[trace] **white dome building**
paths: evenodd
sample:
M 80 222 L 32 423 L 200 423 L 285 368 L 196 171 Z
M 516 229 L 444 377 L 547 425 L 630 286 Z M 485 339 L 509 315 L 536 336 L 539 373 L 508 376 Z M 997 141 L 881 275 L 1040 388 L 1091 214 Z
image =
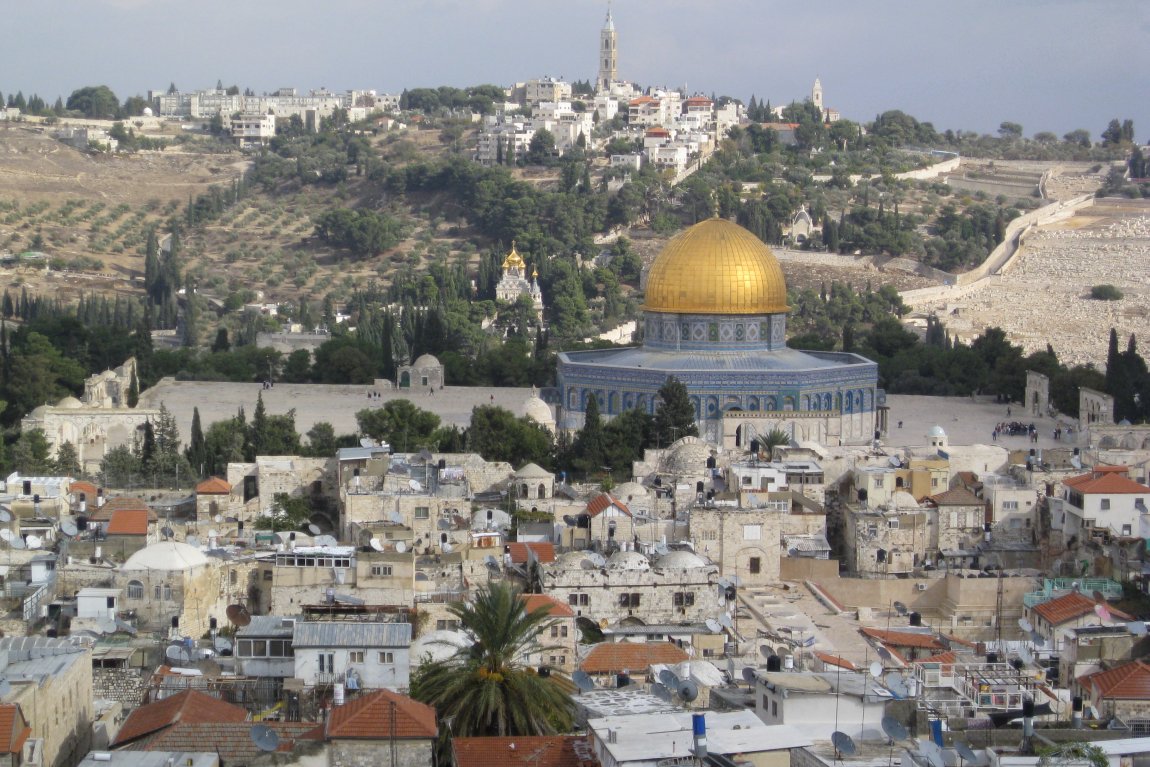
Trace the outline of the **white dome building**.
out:
M 125 610 L 135 611 L 137 626 L 142 631 L 171 631 L 177 636 L 200 636 L 209 630 L 211 617 L 216 617 L 219 625 L 226 625 L 225 610 L 229 604 L 247 601 L 247 580 L 238 578 L 234 585 L 225 569 L 229 566 L 221 559 L 209 558 L 199 549 L 182 542 L 169 540 L 153 544 L 137 551 L 126 560 L 114 577 L 115 584 L 122 589 L 123 597 L 121 604 Z

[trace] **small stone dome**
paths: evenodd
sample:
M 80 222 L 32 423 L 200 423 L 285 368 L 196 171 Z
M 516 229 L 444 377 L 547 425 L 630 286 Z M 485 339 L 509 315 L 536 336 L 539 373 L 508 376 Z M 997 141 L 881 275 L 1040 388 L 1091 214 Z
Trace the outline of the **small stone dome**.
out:
M 712 455 L 713 449 L 709 444 L 696 437 L 684 437 L 671 445 L 665 454 L 663 463 L 669 470 L 677 472 L 696 472 L 701 473 L 705 471 L 707 459 Z
M 920 506 L 915 499 L 909 492 L 903 491 L 897 491 L 892 494 L 890 504 L 893 508 L 914 508 Z
M 45 405 L 41 405 L 32 410 L 29 417 L 38 420 L 43 420 L 47 414 L 49 408 Z
M 57 403 L 56 407 L 67 409 L 79 409 L 83 407 L 81 401 L 74 397 L 70 396 L 66 396 Z
M 534 463 L 529 463 L 514 472 L 514 477 L 518 479 L 554 479 L 554 474 Z
M 625 482 L 612 489 L 612 496 L 620 499 L 629 504 L 637 501 L 648 500 L 650 497 L 650 489 L 643 485 L 635 482 Z
M 669 552 L 661 557 L 657 562 L 657 567 L 666 570 L 690 570 L 694 569 L 705 568 L 709 566 L 705 560 L 692 552 L 679 550 L 675 550 Z
M 440 361 L 434 356 L 430 354 L 423 354 L 412 363 L 412 367 L 417 368 L 437 367 L 441 365 Z
M 410 650 L 410 657 L 413 665 L 418 665 L 426 661 L 435 662 L 444 661 L 451 657 L 460 649 L 469 647 L 474 643 L 467 635 L 460 631 L 442 630 L 436 630 L 420 636 L 411 643 Z
M 208 557 L 198 549 L 182 542 L 169 540 L 149 545 L 133 554 L 121 567 L 121 571 L 185 571 L 208 564 Z
M 947 436 L 945 430 L 940 426 L 936 424 L 929 429 L 927 435 L 928 437 L 937 438 L 944 438 Z
M 607 559 L 606 567 L 611 570 L 644 571 L 650 570 L 650 563 L 646 556 L 636 551 L 621 551 L 615 553 Z
M 555 562 L 556 569 L 567 571 L 585 569 L 582 564 L 585 561 L 589 561 L 586 551 L 575 550 L 566 552 L 558 556 Z

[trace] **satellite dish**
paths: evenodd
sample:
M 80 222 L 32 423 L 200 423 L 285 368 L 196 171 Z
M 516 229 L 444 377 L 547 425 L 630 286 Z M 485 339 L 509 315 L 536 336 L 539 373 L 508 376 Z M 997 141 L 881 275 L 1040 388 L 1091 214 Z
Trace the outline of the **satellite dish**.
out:
M 572 515 L 564 515 L 562 518 L 565 524 L 569 527 L 574 527 L 579 523 L 576 517 Z
M 21 537 L 13 535 L 9 543 L 12 549 L 21 550 L 25 549 L 26 547 L 25 541 Z
M 894 601 L 893 606 L 898 615 L 903 616 L 907 615 L 908 609 L 906 605 L 900 601 Z
M 889 650 L 883 646 L 877 647 L 877 654 L 884 662 L 888 662 L 893 658 Z
M 1143 636 L 1147 635 L 1148 631 L 1146 622 L 1142 621 L 1134 621 L 1127 624 L 1127 628 L 1132 635 L 1137 636 Z
M 1026 646 L 1020 646 L 1017 652 L 1018 658 L 1023 661 L 1024 664 L 1031 665 L 1034 663 L 1034 657 L 1031 651 Z
M 973 751 L 968 743 L 956 740 L 953 745 L 954 745 L 955 750 L 963 761 L 974 764 L 980 761 L 978 757 Z
M 699 691 L 698 686 L 693 680 L 683 680 L 677 691 L 679 697 L 685 702 L 692 702 L 698 697 Z
M 669 669 L 664 669 L 659 674 L 659 682 L 672 691 L 677 691 L 681 684 L 680 679 L 676 676 L 674 672 Z
M 372 537 L 369 542 L 369 546 L 376 551 L 383 551 L 384 549 L 382 544 L 378 538 Z
M 453 549 L 453 545 L 449 542 L 444 542 L 441 546 L 442 551 L 444 554 L 448 554 L 452 553 Z
M 870 674 L 873 678 L 877 679 L 881 677 L 883 672 L 883 665 L 877 661 L 870 663 L 869 670 Z
M 492 555 L 487 555 L 484 560 L 484 563 L 487 568 L 492 571 L 498 571 L 500 568 L 500 564 L 498 560 Z
M 422 492 L 423 488 L 421 483 L 418 480 L 412 479 L 408 481 L 409 488 L 414 492 Z
M 184 646 L 180 644 L 174 644 L 168 646 L 165 651 L 166 658 L 174 663 L 185 664 L 191 662 L 190 654 Z
M 1031 631 L 1029 635 L 1032 642 L 1038 647 L 1044 646 L 1047 640 L 1040 634 L 1036 631 Z
M 222 515 L 217 513 L 213 518 L 213 521 L 218 524 L 222 522 L 223 521 L 223 517 Z
M 671 692 L 666 687 L 660 683 L 651 684 L 651 692 L 657 697 L 665 701 L 670 702 L 672 698 Z
M 60 530 L 62 534 L 70 538 L 76 536 L 79 532 L 75 522 L 69 519 L 63 519 L 60 524 Z
M 402 554 L 407 551 L 407 546 L 406 542 L 402 541 L 397 541 L 395 545 L 395 552 Z
M 445 517 L 441 517 L 437 522 L 437 529 L 443 531 L 451 530 L 453 527 L 453 523 L 451 519 Z
M 1024 617 L 1018 619 L 1018 624 L 1022 631 L 1028 633 L 1034 630 L 1032 623 Z
M 900 468 L 902 464 L 900 458 L 896 456 L 892 456 L 889 460 L 890 465 L 895 468 Z
M 581 569 L 588 571 L 598 569 L 594 562 L 589 559 L 584 559 L 580 561 L 580 565 Z
M 595 687 L 594 680 L 585 671 L 577 670 L 572 674 L 572 680 L 580 691 L 590 691 L 596 688 Z
M 208 533 L 209 539 L 218 538 L 220 533 L 215 529 L 210 529 Z
M 376 447 L 374 440 L 370 438 L 364 437 L 359 440 L 360 447 L 367 448 Z
M 1094 606 L 1094 613 L 1103 621 L 1111 621 L 1111 615 L 1107 605 L 1104 603 L 1099 603 Z
M 3 528 L 5 529 L 0 529 L 0 539 L 10 543 L 13 538 L 13 534 L 11 530 L 7 528 Z
M 896 671 L 890 671 L 884 678 L 885 685 L 892 694 L 898 698 L 904 698 L 906 691 L 902 676 Z
M 174 536 L 174 532 L 172 528 L 168 526 L 164 526 L 160 532 L 166 539 L 170 539 Z
M 258 724 L 251 727 L 249 734 L 253 742 L 261 751 L 270 752 L 278 750 L 280 739 L 277 732 L 267 725 L 262 724 Z
M 317 536 L 321 534 L 321 530 L 318 525 L 310 522 L 307 526 L 308 530 L 313 536 Z
M 11 512 L 8 507 L 0 507 L 0 522 L 6 523 L 11 521 L 13 517 Z
M 334 536 L 328 535 L 319 535 L 314 540 L 314 544 L 320 547 L 333 547 L 338 546 L 338 541 Z
M 901 741 L 907 739 L 908 735 L 908 731 L 902 723 L 893 716 L 887 715 L 881 719 L 881 726 L 885 734 L 893 741 Z
M 743 667 L 742 674 L 743 680 L 749 683 L 754 684 L 757 680 L 756 670 L 752 666 Z
M 705 620 L 705 625 L 708 630 L 709 631 L 714 634 L 720 633 L 722 631 L 722 627 L 720 623 L 713 619 L 709 618 Z
M 200 543 L 198 536 L 192 535 L 186 536 L 186 544 L 193 547 L 199 547 Z
M 848 735 L 840 731 L 834 731 L 832 735 L 831 739 L 837 754 L 847 756 L 853 755 L 858 750 L 852 738 Z
M 388 514 L 388 518 L 391 523 L 395 524 L 400 525 L 404 524 L 404 517 L 399 511 L 395 510 L 391 510 Z
M 724 612 L 719 614 L 718 621 L 722 627 L 729 629 L 733 629 L 733 624 L 731 618 L 729 614 Z
M 930 740 L 919 740 L 919 751 L 926 759 L 930 763 L 931 767 L 945 767 L 945 763 L 941 749 L 937 744 Z
M 115 618 L 109 617 L 99 621 L 98 626 L 101 633 L 106 634 L 114 634 L 118 629 L 118 625 Z
M 239 604 L 232 604 L 227 607 L 225 613 L 228 620 L 233 626 L 240 627 L 244 627 L 250 624 L 251 620 L 251 616 L 246 606 Z

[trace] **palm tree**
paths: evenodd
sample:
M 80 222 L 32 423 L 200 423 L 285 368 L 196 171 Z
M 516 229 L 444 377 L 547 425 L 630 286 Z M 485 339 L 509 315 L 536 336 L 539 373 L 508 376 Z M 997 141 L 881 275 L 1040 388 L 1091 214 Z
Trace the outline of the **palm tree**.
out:
M 781 447 L 791 444 L 791 436 L 785 431 L 778 428 L 774 428 L 762 438 L 762 449 L 767 453 L 770 460 L 773 460 L 775 456 L 775 449 Z
M 572 684 L 564 675 L 547 667 L 538 671 L 525 663 L 529 655 L 553 649 L 539 645 L 538 636 L 550 623 L 547 606 L 528 613 L 521 593 L 504 582 L 479 589 L 472 603 L 453 604 L 447 609 L 460 620 L 462 630 L 470 636 L 475 644 L 460 649 L 448 659 L 424 663 L 413 676 L 410 690 L 412 697 L 435 707 L 441 721 L 449 726 L 440 728 L 441 736 L 525 736 L 554 734 L 571 730 L 573 715 Z

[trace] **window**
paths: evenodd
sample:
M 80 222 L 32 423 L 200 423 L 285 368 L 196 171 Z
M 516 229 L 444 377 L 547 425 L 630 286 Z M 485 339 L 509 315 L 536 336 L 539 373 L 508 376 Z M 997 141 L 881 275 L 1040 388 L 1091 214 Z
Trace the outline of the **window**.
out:
M 1111 506 L 1110 503 L 1110 499 L 1106 498 L 1100 499 L 1100 510 L 1105 511 L 1110 510 Z
M 128 583 L 127 597 L 130 599 L 144 599 L 144 585 L 139 581 L 133 580 Z
M 752 557 L 749 559 L 748 570 L 750 574 L 761 574 L 761 557 Z
M 706 541 L 715 541 L 718 539 L 718 535 L 717 531 L 713 530 L 704 530 L 701 534 L 701 540 Z
M 157 583 L 154 587 L 154 600 L 161 600 L 161 586 Z
M 378 654 L 378 662 L 381 664 L 394 664 L 394 653 L 391 651 L 379 651 Z
M 570 606 L 589 606 L 589 595 L 585 593 L 575 593 L 569 595 L 568 600 Z
M 362 664 L 364 661 L 364 651 L 349 651 L 349 662 Z
M 415 507 L 414 512 L 415 519 L 420 520 L 425 520 L 429 519 L 430 513 L 429 515 L 430 510 L 429 507 L 423 506 Z
M 553 655 L 549 657 L 549 665 L 554 666 L 561 666 L 565 665 L 566 661 L 565 655 Z
M 624 593 L 620 595 L 619 605 L 622 607 L 627 607 L 634 608 L 640 605 L 640 593 Z
M 878 529 L 876 524 L 867 524 L 867 535 L 872 537 L 877 535 L 877 529 Z
M 695 596 L 694 592 L 675 592 L 673 595 L 673 603 L 674 607 L 682 607 L 693 606 L 695 602 Z
M 881 476 L 879 476 L 874 478 L 874 488 L 884 488 L 884 478 Z
M 371 565 L 371 576 L 383 577 L 390 576 L 393 574 L 393 567 L 389 565 Z
M 1016 511 L 1019 507 L 1018 501 L 1003 501 L 1002 506 L 1003 511 Z
M 777 706 L 777 701 L 772 701 L 771 706 L 771 711 L 772 717 L 777 717 L 778 713 Z
M 334 673 L 334 654 L 330 653 L 319 653 L 318 655 L 319 673 Z
M 1132 526 L 1129 524 L 1122 524 L 1122 536 L 1130 536 L 1132 532 Z
M 568 625 L 552 625 L 550 628 L 550 636 L 553 638 L 564 638 L 568 637 Z
M 888 525 L 888 529 L 899 529 L 900 523 L 898 519 L 890 519 L 887 521 Z
M 164 584 L 163 589 L 163 599 L 166 601 L 170 601 L 172 598 L 172 593 L 171 586 L 167 584 Z
M 459 621 L 456 619 L 439 619 L 436 624 L 436 628 L 441 631 L 448 630 L 457 630 L 459 627 Z
M 263 570 L 263 580 L 268 581 L 272 581 L 274 576 L 272 570 Z
M 752 478 L 749 476 L 742 476 L 741 479 L 741 484 L 747 486 L 751 485 Z
M 936 488 L 940 486 L 940 481 L 938 477 L 932 477 L 931 484 L 932 488 Z
M 743 537 L 745 541 L 756 540 L 761 540 L 762 534 L 761 525 L 745 525 L 743 527 Z

